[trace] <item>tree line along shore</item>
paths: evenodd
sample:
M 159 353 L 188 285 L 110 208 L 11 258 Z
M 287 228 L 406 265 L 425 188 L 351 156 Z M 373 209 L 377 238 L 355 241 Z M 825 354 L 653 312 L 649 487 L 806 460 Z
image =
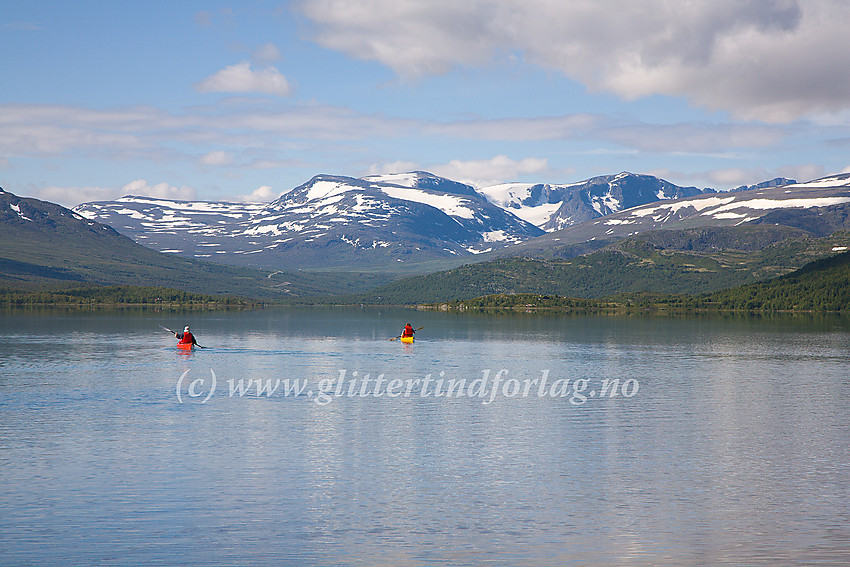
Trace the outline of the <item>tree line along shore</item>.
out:
M 764 281 L 702 294 L 671 294 L 647 292 L 624 293 L 597 299 L 587 299 L 539 293 L 502 293 L 455 301 L 428 303 L 407 303 L 421 309 L 448 311 L 487 310 L 492 309 L 532 311 L 536 310 L 598 312 L 645 311 L 688 312 L 716 311 L 761 312 L 821 312 L 850 313 L 850 251 L 813 262 L 789 274 Z M 89 285 L 75 288 L 43 290 L 0 290 L 0 305 L 7 307 L 46 306 L 174 306 L 216 308 L 245 308 L 296 303 L 291 300 L 275 302 L 228 295 L 199 294 L 172 288 L 122 285 L 100 286 Z M 326 302 L 321 299 L 302 302 L 315 305 L 341 305 L 330 297 Z

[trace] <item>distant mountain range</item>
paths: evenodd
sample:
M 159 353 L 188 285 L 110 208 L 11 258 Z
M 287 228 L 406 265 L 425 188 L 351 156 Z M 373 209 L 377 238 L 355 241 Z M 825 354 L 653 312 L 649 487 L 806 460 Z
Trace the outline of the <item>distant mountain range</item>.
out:
M 626 173 L 597 177 L 578 183 L 563 185 L 537 184 L 504 184 L 476 190 L 471 186 L 423 172 L 353 178 L 321 174 L 266 205 L 213 202 L 189 202 L 129 196 L 113 201 L 80 204 L 73 211 L 89 219 L 107 224 L 144 245 L 160 251 L 198 259 L 212 259 L 229 264 L 274 269 L 368 269 L 398 273 L 431 271 L 475 260 L 475 255 L 504 251 L 549 232 L 564 229 L 642 205 L 714 194 L 715 190 L 680 187 L 656 177 Z M 776 179 L 765 184 L 775 185 L 789 180 Z
M 667 289 L 687 291 L 750 281 L 781 274 L 848 244 L 844 236 L 815 245 L 809 241 L 850 230 L 850 173 L 800 184 L 780 178 L 748 188 L 727 192 L 676 186 L 655 177 L 623 173 L 569 185 L 503 185 L 480 189 L 422 172 L 356 178 L 320 175 L 267 204 L 178 201 L 129 196 L 113 201 L 82 204 L 73 210 L 0 191 L 0 285 L 25 286 L 95 283 L 171 286 L 201 293 L 226 293 L 266 298 L 363 292 L 407 274 L 434 274 L 427 284 L 431 296 L 446 300 L 452 278 L 461 278 L 464 296 L 491 287 L 502 267 L 493 259 L 517 257 L 559 262 L 602 249 L 598 267 L 592 259 L 553 271 L 524 263 L 497 291 L 513 289 L 510 279 L 522 278 L 526 289 L 578 289 L 597 294 L 667 278 Z M 441 271 L 478 262 L 474 277 Z M 412 280 L 395 284 L 411 299 Z M 639 269 L 640 279 L 627 282 L 619 276 Z M 585 280 L 593 274 L 608 281 L 605 285 Z M 566 287 L 566 280 L 583 282 L 576 288 Z M 664 270 L 640 271 L 654 264 Z M 628 243 L 641 236 L 637 249 Z M 712 256 L 711 262 L 693 256 Z M 737 261 L 736 254 L 751 254 Z

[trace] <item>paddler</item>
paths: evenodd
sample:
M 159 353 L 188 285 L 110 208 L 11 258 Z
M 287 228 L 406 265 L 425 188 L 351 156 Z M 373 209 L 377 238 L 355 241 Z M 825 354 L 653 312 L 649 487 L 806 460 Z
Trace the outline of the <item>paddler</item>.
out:
M 190 331 L 189 326 L 185 326 L 183 332 L 184 333 L 175 333 L 175 335 L 179 340 L 178 344 L 187 344 L 198 345 L 193 335 Z
M 413 337 L 416 331 L 415 330 L 412 326 L 411 323 L 408 322 L 405 326 L 401 335 L 401 338 L 409 337 Z

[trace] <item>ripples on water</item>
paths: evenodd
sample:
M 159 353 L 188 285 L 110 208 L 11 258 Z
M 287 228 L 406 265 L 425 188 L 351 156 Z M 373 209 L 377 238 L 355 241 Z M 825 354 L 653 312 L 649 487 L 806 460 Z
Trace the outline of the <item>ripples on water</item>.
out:
M 486 317 L 392 311 L 296 309 L 214 314 L 3 315 L 0 325 L 0 563 L 17 564 L 566 565 L 850 564 L 848 400 L 850 332 L 844 320 L 670 319 L 596 317 Z M 488 370 L 514 379 L 587 379 L 587 394 L 605 379 L 638 382 L 636 394 L 573 405 L 568 398 L 499 395 L 488 405 L 479 398 L 341 396 L 322 406 L 315 396 L 230 396 L 228 380 L 305 378 L 313 387 L 340 374 L 413 380 L 426 376 L 474 380 Z M 157 324 L 175 327 L 189 322 L 206 350 L 180 355 Z M 409 318 L 425 327 L 412 347 L 388 341 Z M 218 388 L 206 404 L 188 394 L 192 380 L 205 393 L 214 372 Z

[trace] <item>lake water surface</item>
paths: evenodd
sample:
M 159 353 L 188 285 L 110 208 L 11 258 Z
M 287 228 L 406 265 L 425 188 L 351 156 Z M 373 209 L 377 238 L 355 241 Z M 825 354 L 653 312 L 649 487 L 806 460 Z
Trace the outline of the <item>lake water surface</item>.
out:
M 0 313 L 0 565 L 177 565 L 733 565 L 850 564 L 850 328 L 847 319 L 786 319 L 459 315 L 373 308 L 349 309 L 292 308 L 234 312 L 124 313 L 11 312 Z M 177 329 L 188 323 L 205 349 L 180 354 L 160 324 Z M 421 329 L 413 346 L 389 340 L 408 320 Z

